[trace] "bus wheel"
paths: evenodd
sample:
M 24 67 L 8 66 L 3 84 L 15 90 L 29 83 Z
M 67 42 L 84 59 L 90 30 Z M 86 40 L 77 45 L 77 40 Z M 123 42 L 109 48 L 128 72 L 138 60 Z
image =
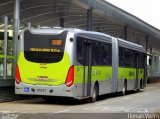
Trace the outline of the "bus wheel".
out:
M 143 80 L 141 78 L 140 85 L 140 89 L 143 89 Z
M 125 80 L 123 85 L 122 92 L 122 96 L 126 95 L 127 88 L 127 84 Z
M 96 83 L 93 89 L 93 93 L 91 98 L 90 101 L 92 103 L 96 102 L 98 95 L 98 85 Z
M 137 88 L 137 92 L 140 92 L 142 90 L 140 89 L 144 89 L 143 88 L 142 84 L 143 86 L 142 82 L 142 78 L 140 81 L 140 85 L 138 89 Z
M 45 96 L 41 97 L 47 102 L 52 102 L 52 97 Z

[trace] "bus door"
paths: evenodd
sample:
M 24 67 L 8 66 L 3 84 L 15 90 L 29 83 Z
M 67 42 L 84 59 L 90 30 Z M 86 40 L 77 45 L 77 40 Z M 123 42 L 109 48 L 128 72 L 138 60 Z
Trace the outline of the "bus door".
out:
M 136 76 L 135 85 L 135 89 L 138 89 L 138 65 L 139 67 L 138 60 L 138 54 L 136 53 L 135 57 L 136 67 L 135 65 L 136 69 Z
M 84 54 L 84 73 L 83 88 L 83 95 L 84 97 L 89 96 L 90 96 L 91 92 L 91 74 L 92 70 L 91 61 L 91 41 L 89 40 L 85 40 L 84 43 L 83 56 Z

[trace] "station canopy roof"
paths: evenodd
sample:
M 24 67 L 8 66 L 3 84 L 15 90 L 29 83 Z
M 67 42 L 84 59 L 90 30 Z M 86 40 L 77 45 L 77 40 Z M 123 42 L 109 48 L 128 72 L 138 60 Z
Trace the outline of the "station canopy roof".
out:
M 60 24 L 60 19 L 63 18 L 64 22 L 64 27 L 71 27 L 78 28 L 86 30 L 87 26 L 87 9 L 91 8 L 93 12 L 92 29 L 93 31 L 97 31 L 109 34 L 110 35 L 117 37 L 124 38 L 124 28 L 127 26 L 128 29 L 127 32 L 128 33 L 127 40 L 146 46 L 145 41 L 146 41 L 146 37 L 149 37 L 149 45 L 152 45 L 154 48 L 159 49 L 160 39 L 160 31 L 154 27 L 150 25 L 138 18 L 109 3 L 104 0 L 20 0 L 20 5 L 21 3 L 20 10 L 20 27 L 21 29 L 27 26 L 28 22 L 30 22 L 34 27 L 43 26 L 48 26 L 52 27 L 59 26 Z M 4 15 L 9 17 L 9 22 L 8 29 L 13 29 L 13 18 L 14 0 L 0 0 L 0 14 L 1 18 L 0 23 L 0 29 L 3 29 L 4 25 L 3 23 L 3 19 Z

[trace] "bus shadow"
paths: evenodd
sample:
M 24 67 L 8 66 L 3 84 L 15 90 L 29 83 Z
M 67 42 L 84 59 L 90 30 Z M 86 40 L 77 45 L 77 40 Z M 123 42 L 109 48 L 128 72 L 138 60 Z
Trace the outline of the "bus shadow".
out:
M 72 98 L 62 97 L 43 97 L 35 96 L 31 98 L 35 101 L 19 102 L 21 103 L 34 104 L 49 105 L 54 105 L 69 106 L 83 105 L 88 104 L 93 104 L 95 103 L 90 103 L 88 98 L 81 100 L 77 100 Z M 97 102 L 103 101 L 109 99 L 121 97 L 125 97 L 120 94 L 122 93 L 110 93 L 112 94 L 107 94 L 99 96 Z M 124 96 L 127 96 L 137 94 L 142 92 L 144 91 L 135 92 L 137 91 L 128 91 L 126 95 Z
M 99 96 L 98 100 L 96 101 L 100 101 L 104 100 L 118 97 L 122 97 L 136 94 L 143 92 L 144 91 L 127 91 L 126 95 L 123 96 L 122 93 L 119 92 L 115 93 L 106 94 Z
M 72 106 L 77 105 L 88 104 L 89 103 L 89 99 L 87 98 L 88 99 L 79 100 L 71 98 L 63 97 L 52 97 L 44 98 L 43 96 L 44 101 L 43 104 L 50 104 L 59 105 Z
M 62 105 L 70 106 L 79 105 L 88 104 L 90 103 L 88 98 L 81 100 L 76 100 L 72 98 L 60 97 L 46 97 L 42 99 L 44 99 L 44 100 L 43 104 L 47 104 Z M 124 97 L 120 94 L 122 93 L 110 93 L 112 94 L 107 94 L 99 96 L 97 102 L 113 98 L 120 97 Z M 124 96 L 127 96 L 137 94 L 142 92 L 144 91 L 135 92 L 137 91 L 128 91 L 126 95 Z

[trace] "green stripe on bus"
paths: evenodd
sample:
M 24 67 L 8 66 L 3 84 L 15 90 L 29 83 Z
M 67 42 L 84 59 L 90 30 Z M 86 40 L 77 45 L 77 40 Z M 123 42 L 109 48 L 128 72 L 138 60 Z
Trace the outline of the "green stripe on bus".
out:
M 7 59 L 14 59 L 15 57 L 16 56 L 11 56 L 7 55 Z M 0 55 L 0 58 L 5 58 L 5 56 L 4 55 Z
M 112 79 L 112 67 L 110 66 L 92 66 L 92 73 L 91 78 L 92 82 L 97 81 L 103 81 L 107 80 Z M 75 69 L 75 83 L 82 83 L 83 81 L 87 82 L 88 80 L 87 81 L 88 77 L 88 66 L 85 66 L 85 69 L 84 66 L 76 66 L 74 67 Z M 85 75 L 85 81 L 84 78 L 84 73 Z
M 128 80 L 132 80 L 136 79 L 136 68 L 128 68 L 124 67 L 126 68 L 119 67 L 118 70 L 118 79 L 121 80 L 127 79 Z M 144 75 L 144 69 L 140 68 L 138 70 L 138 79 L 143 79 Z
M 110 66 L 92 66 L 92 73 L 91 78 L 92 82 L 97 81 L 103 81 L 112 79 L 112 67 Z M 131 80 L 135 80 L 136 78 L 136 68 L 123 68 L 119 67 L 118 70 L 118 80 L 125 80 L 123 79 Z M 85 66 L 85 69 L 84 66 L 75 66 L 75 83 L 82 83 L 83 81 L 87 82 L 88 76 L 88 66 Z M 144 75 L 144 69 L 139 68 L 138 71 L 138 79 L 143 79 Z M 85 75 L 85 81 L 84 78 L 84 73 Z

